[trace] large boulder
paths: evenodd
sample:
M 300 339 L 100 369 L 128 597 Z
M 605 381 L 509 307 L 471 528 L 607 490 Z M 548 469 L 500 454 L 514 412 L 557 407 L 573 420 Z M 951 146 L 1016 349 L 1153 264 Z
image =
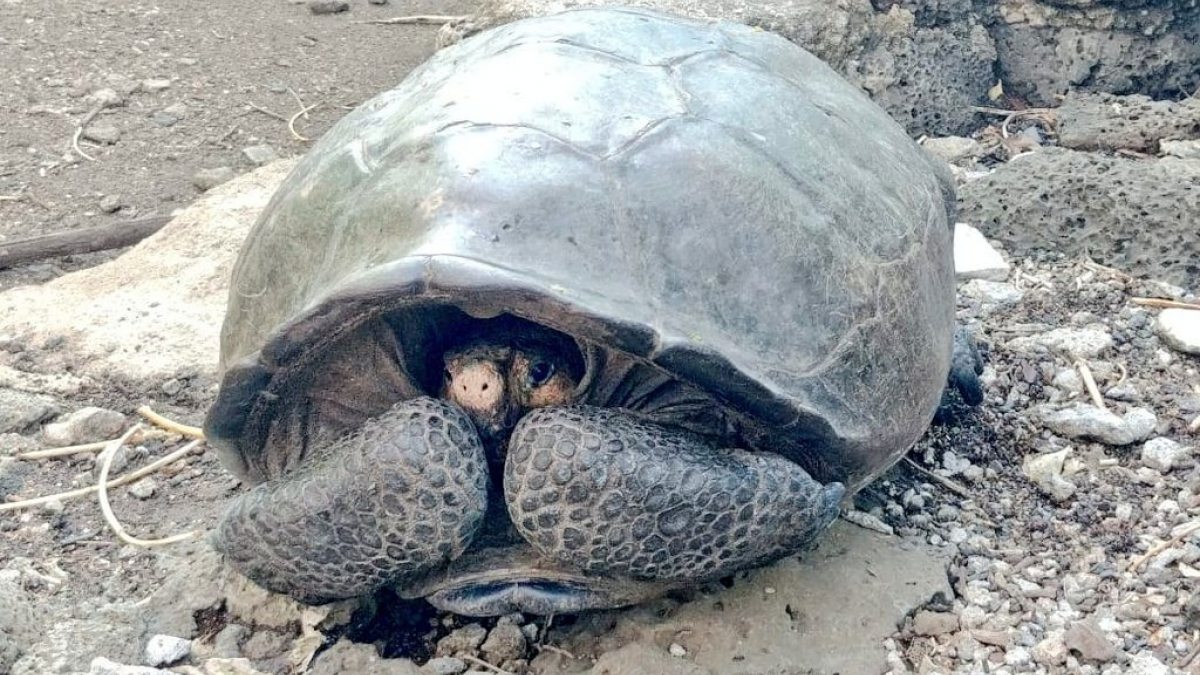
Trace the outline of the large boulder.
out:
M 1036 257 L 1050 252 L 1067 257 L 1090 256 L 1097 261 L 1139 275 L 1195 289 L 1200 287 L 1200 239 L 1197 235 L 1197 224 L 1200 220 L 1200 161 L 1175 158 L 1139 159 L 1053 148 L 1020 156 L 986 176 L 959 187 L 960 218 L 976 225 L 987 237 L 1002 241 L 1015 257 Z

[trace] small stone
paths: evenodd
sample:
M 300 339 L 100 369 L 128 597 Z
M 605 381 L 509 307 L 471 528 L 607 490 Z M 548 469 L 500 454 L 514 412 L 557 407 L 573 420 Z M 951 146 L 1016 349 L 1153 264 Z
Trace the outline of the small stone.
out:
M 678 658 L 684 658 L 687 654 L 687 650 L 681 645 L 677 643 L 671 643 L 668 650 L 671 656 Z
M 388 0 L 368 0 L 369 4 L 374 5 L 384 5 L 388 4 Z
M 959 620 L 956 614 L 948 612 L 936 612 L 923 610 L 917 612 L 913 619 L 913 631 L 919 635 L 932 637 L 954 632 L 959 629 Z
M 94 91 L 87 97 L 95 104 L 105 108 L 122 106 L 125 102 L 125 97 L 112 88 L 102 88 Z
M 954 231 L 954 259 L 957 278 L 961 280 L 976 279 L 984 279 L 996 282 L 1002 282 L 1008 277 L 1010 266 L 977 229 L 965 223 L 956 223 Z
M 56 400 L 48 396 L 4 388 L 0 387 L 0 434 L 20 433 L 30 429 L 39 423 L 57 414 L 60 410 L 60 405 Z
M 1176 351 L 1200 356 L 1200 311 L 1178 308 L 1169 308 L 1161 311 L 1155 323 L 1156 332 L 1165 344 Z
M 1054 377 L 1052 381 L 1052 385 L 1068 394 L 1073 394 L 1082 391 L 1084 386 L 1082 378 L 1075 368 L 1062 368 Z
M 985 306 L 998 308 L 1014 306 L 1020 303 L 1024 296 L 1023 292 L 1010 283 L 997 282 L 984 279 L 972 279 L 960 287 L 960 293 L 964 296 L 978 301 Z
M 250 631 L 246 626 L 236 623 L 230 623 L 217 633 L 212 642 L 212 657 L 221 658 L 237 658 L 242 656 L 241 649 L 242 642 L 247 641 Z
M 1147 651 L 1142 651 L 1132 657 L 1125 672 L 1128 675 L 1172 675 L 1172 669 L 1163 663 L 1156 657 Z
M 45 503 L 41 507 L 44 512 L 54 515 L 63 513 L 65 509 L 65 504 L 61 501 L 63 500 L 55 498 Z
M 75 411 L 59 421 L 45 426 L 42 435 L 44 444 L 56 447 L 61 447 L 109 440 L 118 436 L 124 431 L 127 423 L 126 417 L 119 412 L 90 406 Z
M 1017 646 L 1006 650 L 1004 657 L 1004 663 L 1018 669 L 1023 669 L 1031 664 L 1032 659 L 1029 650 L 1024 647 Z
M 1069 654 L 1061 633 L 1056 631 L 1037 643 L 1030 651 L 1033 660 L 1037 663 L 1048 666 L 1055 666 L 1064 664 Z
M 1058 328 L 1039 335 L 1015 338 L 1008 343 L 1009 348 L 1015 351 L 1026 353 L 1036 353 L 1035 346 L 1041 346 L 1073 359 L 1094 359 L 1110 349 L 1114 343 L 1111 333 L 1100 324 L 1078 328 Z
M 436 649 L 436 656 L 452 656 L 463 653 L 472 654 L 477 650 L 487 637 L 487 631 L 481 624 L 473 623 L 456 629 L 438 641 Z
M 1162 139 L 1159 144 L 1159 149 L 1162 154 L 1184 159 L 1200 160 L 1200 139 L 1172 140 Z
M 927 138 L 922 141 L 921 145 L 926 151 L 950 164 L 976 158 L 983 154 L 982 144 L 975 139 L 956 136 Z
M 193 185 L 198 189 L 202 191 L 207 191 L 235 178 L 237 174 L 231 167 L 219 167 L 217 168 L 199 170 L 193 175 L 192 180 Z
M 1011 644 L 1011 640 L 1007 631 L 1001 630 L 993 630 L 978 629 L 970 631 L 971 636 L 980 643 L 997 647 L 1006 648 Z
M 1064 478 L 1062 474 L 1066 459 L 1070 453 L 1070 449 L 1064 449 L 1059 451 L 1026 456 L 1023 462 L 1022 471 L 1031 482 L 1043 492 L 1057 501 L 1064 501 L 1073 496 L 1077 488 L 1074 484 Z
M 1075 623 L 1064 633 L 1064 643 L 1069 650 L 1078 654 L 1083 660 L 1101 663 L 1106 663 L 1116 658 L 1118 653 L 1116 648 L 1107 638 L 1104 633 L 1094 622 L 1089 620 Z
M 112 145 L 117 143 L 121 136 L 121 132 L 116 126 L 108 124 L 91 124 L 82 133 L 83 138 L 94 142 L 106 145 Z
M 190 640 L 168 635 L 159 634 L 151 637 L 148 641 L 145 649 L 144 662 L 150 666 L 171 666 L 189 655 L 191 647 Z
M 140 480 L 129 486 L 128 490 L 129 494 L 140 500 L 146 500 L 152 498 L 156 492 L 157 485 L 153 478 L 148 477 Z
M 315 15 L 322 15 L 339 13 L 349 11 L 350 7 L 348 2 L 344 0 L 309 0 L 308 5 L 309 11 Z
M 119 196 L 111 195 L 107 195 L 100 199 L 99 208 L 102 213 L 114 213 L 124 207 L 125 205 L 123 201 Z
M 1153 433 L 1157 424 L 1157 419 L 1154 413 L 1144 408 L 1132 407 L 1122 416 L 1089 404 L 1078 403 L 1069 407 L 1057 410 L 1042 407 L 1035 410 L 1035 415 L 1044 426 L 1064 437 L 1095 440 L 1108 445 L 1123 446 L 1143 441 Z
M 288 652 L 292 646 L 292 642 L 289 636 L 274 630 L 256 630 L 247 638 L 241 648 L 241 655 L 254 661 L 267 660 Z
M 147 79 L 141 81 L 141 88 L 144 92 L 151 93 L 158 93 L 171 87 L 171 81 L 167 79 Z
M 89 675 L 172 675 L 171 671 L 150 667 L 120 664 L 103 657 L 95 657 L 90 664 Z
M 468 667 L 466 663 L 462 660 L 454 657 L 440 657 L 429 660 L 421 668 L 421 672 L 430 675 L 460 675 L 466 671 Z
M 518 659 L 524 658 L 527 646 L 525 637 L 519 626 L 520 625 L 510 624 L 499 624 L 492 629 L 480 648 L 489 661 L 500 664 Z
M 183 119 L 183 117 L 174 113 L 164 110 L 153 112 L 150 117 L 151 122 L 158 126 L 166 128 L 172 127 Z
M 1167 438 L 1154 438 L 1145 442 L 1142 449 L 1141 460 L 1144 466 L 1155 469 L 1164 473 L 1170 472 L 1174 467 L 1190 457 L 1193 450 Z
M 243 149 L 243 155 L 251 162 L 257 166 L 261 166 L 275 161 L 279 159 L 279 155 L 273 147 L 268 144 L 258 144 L 260 145 L 250 146 Z

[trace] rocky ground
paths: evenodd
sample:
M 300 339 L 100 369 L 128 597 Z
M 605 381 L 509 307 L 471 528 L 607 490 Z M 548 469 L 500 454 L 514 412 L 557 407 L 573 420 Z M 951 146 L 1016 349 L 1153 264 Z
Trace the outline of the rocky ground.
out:
M 95 485 L 100 469 L 91 451 L 54 459 L 20 458 L 26 452 L 111 438 L 130 426 L 142 405 L 196 425 L 213 395 L 214 318 L 237 231 L 215 226 L 222 214 L 253 214 L 286 169 L 279 163 L 213 191 L 227 208 L 195 211 L 122 259 L 158 286 L 94 266 L 110 253 L 1 271 L 0 311 L 0 673 L 404 673 L 520 672 L 551 673 L 1092 673 L 1112 675 L 1200 674 L 1200 322 L 1196 224 L 1200 218 L 1200 141 L 1194 99 L 1153 103 L 1139 98 L 1072 96 L 1059 108 L 998 117 L 966 137 L 925 139 L 926 148 L 951 162 L 961 183 L 962 219 L 979 227 L 1001 254 L 971 229 L 960 229 L 960 315 L 985 346 L 987 399 L 982 408 L 934 428 L 902 463 L 860 495 L 857 510 L 813 554 L 632 610 L 543 621 L 517 615 L 478 623 L 384 596 L 373 603 L 304 608 L 264 593 L 224 570 L 199 538 L 153 549 L 121 543 L 105 522 L 94 496 L 57 498 L 25 508 L 20 501 Z M 31 234 L 174 210 L 197 197 L 196 173 L 218 167 L 247 172 L 257 163 L 243 151 L 266 142 L 281 156 L 304 151 L 285 123 L 249 104 L 287 115 L 326 100 L 298 130 L 311 137 L 432 50 L 433 28 L 356 26 L 353 19 L 447 9 L 353 4 L 349 15 L 314 15 L 305 6 L 271 2 L 219 16 L 188 8 L 45 2 L 36 6 L 12 0 L 1 5 L 3 63 L 16 63 L 0 93 L 0 190 L 1 235 Z M 112 507 L 130 534 L 147 539 L 207 529 L 238 485 L 201 446 L 149 476 L 111 490 Z M 112 475 L 125 474 L 185 446 L 180 435 L 150 430 L 113 458 Z M 123 103 L 103 108 L 95 123 L 117 128 L 116 143 L 82 142 L 93 163 L 70 151 L 72 129 L 107 88 Z M 145 34 L 118 45 L 105 31 L 117 23 Z M 888 580 L 920 587 L 884 601 Z M 877 666 L 823 657 L 862 653 Z M 97 274 L 60 276 L 83 266 Z M 358 49 L 325 48 L 351 39 Z

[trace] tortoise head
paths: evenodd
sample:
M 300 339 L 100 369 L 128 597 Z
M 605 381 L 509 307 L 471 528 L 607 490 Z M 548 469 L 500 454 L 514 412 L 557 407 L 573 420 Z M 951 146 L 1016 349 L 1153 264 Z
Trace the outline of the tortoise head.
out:
M 504 317 L 484 322 L 458 339 L 443 354 L 444 367 L 441 396 L 459 405 L 468 413 L 485 442 L 504 438 L 522 416 L 533 408 L 571 404 L 578 396 L 577 388 L 582 376 L 583 364 L 576 344 L 561 334 L 511 317 Z

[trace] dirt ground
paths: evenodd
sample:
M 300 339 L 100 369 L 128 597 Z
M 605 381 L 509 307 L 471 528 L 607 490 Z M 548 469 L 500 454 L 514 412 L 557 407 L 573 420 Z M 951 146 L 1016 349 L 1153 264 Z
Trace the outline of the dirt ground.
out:
M 295 137 L 286 122 L 303 107 L 313 109 L 293 125 L 301 137 L 317 138 L 350 109 L 376 93 L 393 86 L 434 51 L 435 26 L 377 26 L 361 21 L 410 14 L 462 14 L 474 7 L 471 0 L 409 0 L 381 5 L 352 0 L 349 12 L 316 16 L 302 3 L 286 0 L 246 3 L 233 0 L 140 2 L 128 0 L 0 0 L 0 244 L 19 238 L 157 215 L 168 215 L 192 202 L 202 192 L 192 182 L 198 171 L 227 167 L 240 174 L 256 167 L 242 150 L 266 143 L 280 156 L 302 154 L 310 143 Z M 112 255 L 87 255 L 0 273 L 0 290 L 28 280 L 42 281 Z M 95 160 L 84 159 L 71 147 L 74 131 L 94 105 L 94 93 L 104 88 L 117 92 L 122 104 L 104 109 L 87 127 L 116 137 L 112 144 L 81 138 L 79 149 Z

